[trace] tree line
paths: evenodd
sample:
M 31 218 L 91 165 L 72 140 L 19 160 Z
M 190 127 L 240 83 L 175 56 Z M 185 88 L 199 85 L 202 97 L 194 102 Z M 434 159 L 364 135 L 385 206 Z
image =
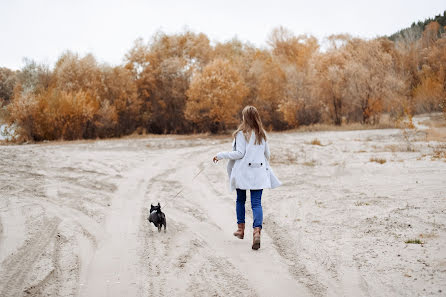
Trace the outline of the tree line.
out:
M 116 137 L 133 133 L 183 133 L 206 132 L 217 133 L 234 128 L 239 121 L 241 109 L 248 104 L 257 106 L 267 130 L 281 130 L 319 123 L 341 124 L 355 122 L 366 124 L 377 124 L 384 112 L 396 119 L 422 112 L 446 111 L 446 43 L 445 28 L 435 21 L 430 21 L 420 35 L 405 33 L 393 40 L 385 37 L 368 40 L 344 35 L 333 35 L 326 39 L 327 46 L 321 50 L 319 41 L 313 36 L 295 34 L 281 27 L 273 30 L 268 38 L 268 48 L 259 48 L 236 39 L 212 44 L 204 33 L 185 32 L 169 35 L 158 31 L 148 42 L 138 39 L 127 53 L 122 64 L 115 66 L 99 63 L 91 53 L 84 56 L 68 51 L 61 56 L 53 67 L 28 60 L 19 72 L 0 67 L 0 104 L 7 121 L 21 138 L 36 141 L 47 140 Z

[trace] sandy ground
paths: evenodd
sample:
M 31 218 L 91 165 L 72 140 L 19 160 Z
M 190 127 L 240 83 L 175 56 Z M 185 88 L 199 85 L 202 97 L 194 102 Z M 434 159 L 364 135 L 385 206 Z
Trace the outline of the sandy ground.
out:
M 429 141 L 423 129 L 422 119 L 418 119 L 418 131 L 381 130 L 297 133 L 274 133 L 270 135 L 273 168 L 283 183 L 283 187 L 263 192 L 264 225 L 261 250 L 251 251 L 252 213 L 247 211 L 247 235 L 243 241 L 231 236 L 235 228 L 235 194 L 228 191 L 225 163 L 211 164 L 211 158 L 216 152 L 231 149 L 228 137 L 174 136 L 13 146 L 0 146 L 0 296 L 307 296 L 446 296 L 446 159 L 432 157 L 445 148 L 445 142 Z M 147 220 L 150 203 L 162 203 L 167 219 L 167 232 L 159 233 Z M 406 244 L 408 239 L 419 239 L 422 244 Z M 385 163 L 370 162 L 371 158 L 385 159 Z M 322 145 L 310 144 L 316 138 Z M 182 189 L 181 194 L 173 198 Z

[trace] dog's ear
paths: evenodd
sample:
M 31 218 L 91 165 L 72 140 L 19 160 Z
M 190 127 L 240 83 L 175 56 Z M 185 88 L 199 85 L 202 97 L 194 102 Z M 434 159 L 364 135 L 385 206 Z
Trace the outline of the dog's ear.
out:
M 158 205 L 160 208 L 160 203 L 158 201 Z
M 152 207 L 153 207 L 152 203 L 151 206 Z

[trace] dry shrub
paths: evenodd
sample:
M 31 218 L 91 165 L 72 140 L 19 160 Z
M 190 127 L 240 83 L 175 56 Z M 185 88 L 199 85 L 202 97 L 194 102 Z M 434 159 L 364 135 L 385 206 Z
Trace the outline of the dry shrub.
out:
M 424 244 L 424 242 L 419 239 L 409 239 L 404 242 L 407 244 Z
M 439 145 L 433 149 L 433 154 L 431 158 L 431 160 L 442 160 L 446 161 L 446 145 Z
M 278 154 L 272 154 L 271 157 L 270 162 L 273 164 L 296 164 L 298 159 L 298 157 L 296 153 L 292 151 L 286 150 L 285 152 Z
M 357 201 L 353 204 L 356 206 L 368 206 L 371 204 L 368 202 L 361 201 Z
M 446 151 L 444 150 L 435 150 L 433 153 L 432 159 L 434 160 L 437 159 L 444 159 L 446 162 Z
M 312 140 L 311 143 L 313 145 L 315 145 L 322 146 L 321 141 L 316 138 Z
M 301 163 L 305 166 L 312 167 L 316 166 L 316 161 L 314 160 L 309 160 L 311 161 L 306 161 L 303 163 Z
M 381 164 L 382 164 L 386 163 L 386 159 L 382 158 L 373 157 L 368 161 L 373 162 L 375 162 Z
M 88 125 L 92 120 L 99 108 L 98 102 L 91 96 L 87 93 L 82 91 L 72 92 L 59 91 L 56 89 L 48 89 L 47 91 L 37 95 L 30 94 L 20 95 L 16 96 L 9 107 L 10 115 L 13 121 L 19 128 L 16 133 L 28 140 L 48 140 L 65 139 L 70 140 L 83 138 Z
M 385 145 L 383 150 L 381 151 L 388 152 L 412 152 L 419 151 L 419 150 L 414 148 L 412 144 L 405 144 L 407 145 L 399 144 L 391 144 L 389 145 Z

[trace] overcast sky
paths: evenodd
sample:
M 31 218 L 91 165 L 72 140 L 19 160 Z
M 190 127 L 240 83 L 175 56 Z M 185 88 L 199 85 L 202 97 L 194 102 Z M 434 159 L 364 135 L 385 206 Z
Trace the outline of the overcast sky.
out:
M 408 26 L 414 21 L 421 20 L 442 13 L 446 8 L 446 0 L 375 0 L 371 1 L 353 0 L 311 0 L 307 1 L 263 0 L 222 0 L 218 1 L 178 0 L 161 0 L 157 1 L 139 0 L 0 0 L 0 67 L 18 69 L 23 66 L 23 58 L 27 57 L 37 61 L 53 64 L 64 50 L 68 49 L 83 54 L 90 52 L 94 54 L 99 61 L 115 65 L 121 63 L 125 53 L 131 48 L 135 39 L 141 37 L 147 40 L 159 29 L 167 33 L 183 32 L 186 28 L 196 32 L 203 32 L 213 41 L 226 41 L 236 36 L 241 40 L 250 42 L 258 46 L 265 46 L 267 37 L 272 29 L 281 25 L 297 34 L 312 34 L 320 39 L 334 33 L 349 33 L 353 35 L 368 38 L 389 34 Z

